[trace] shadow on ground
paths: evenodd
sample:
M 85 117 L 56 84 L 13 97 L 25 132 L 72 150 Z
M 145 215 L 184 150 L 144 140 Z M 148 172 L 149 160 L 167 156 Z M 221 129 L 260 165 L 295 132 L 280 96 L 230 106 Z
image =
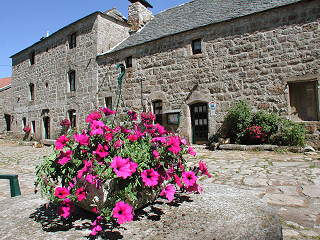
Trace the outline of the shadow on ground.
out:
M 57 214 L 56 210 L 58 205 L 51 203 L 47 203 L 42 205 L 38 208 L 28 217 L 41 224 L 43 231 L 49 232 L 53 232 L 68 231 L 72 229 L 77 230 L 88 230 L 96 219 L 97 215 L 96 215 L 77 206 L 74 212 L 70 218 L 65 219 Z M 167 205 L 174 207 L 178 207 L 184 202 L 192 202 L 192 200 L 187 196 L 177 194 L 172 202 L 166 202 L 160 198 L 153 203 L 147 205 L 143 208 L 136 210 L 133 221 L 140 221 L 145 218 L 154 221 L 160 221 L 161 217 L 164 213 L 160 206 Z M 116 221 L 111 221 L 107 222 L 103 222 L 101 226 L 103 230 L 95 236 L 90 235 L 86 237 L 89 239 L 95 239 L 100 236 L 103 239 L 108 239 L 112 240 L 123 239 L 122 234 L 115 229 L 126 229 L 119 225 Z

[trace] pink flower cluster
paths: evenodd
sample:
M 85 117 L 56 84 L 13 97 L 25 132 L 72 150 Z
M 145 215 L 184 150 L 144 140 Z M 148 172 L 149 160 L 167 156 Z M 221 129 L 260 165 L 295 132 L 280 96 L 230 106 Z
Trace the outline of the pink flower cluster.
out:
M 147 112 L 149 113 L 141 113 L 141 121 L 146 124 L 150 124 L 151 123 L 156 119 L 156 115 L 151 112 Z
M 137 195 L 137 185 L 151 198 L 160 195 L 172 201 L 177 190 L 200 193 L 203 186 L 197 184 L 198 176 L 205 175 L 211 177 L 205 163 L 200 161 L 199 165 L 192 170 L 186 167 L 183 155 L 187 154 L 196 155 L 193 149 L 188 145 L 186 140 L 170 132 L 166 131 L 164 127 L 158 124 L 151 124 L 155 119 L 155 115 L 151 113 L 141 113 L 141 120 L 147 129 L 142 132 L 136 123 L 124 125 L 117 124 L 109 126 L 105 116 L 116 114 L 108 108 L 103 108 L 90 114 L 86 119 L 88 123 L 88 129 L 70 136 L 63 135 L 55 141 L 55 160 L 52 164 L 57 173 L 61 173 L 60 178 L 64 179 L 65 186 L 57 187 L 54 194 L 55 198 L 62 203 L 57 211 L 64 218 L 69 217 L 74 210 L 74 205 L 72 201 L 80 202 L 87 198 L 89 189 L 93 186 L 99 189 L 106 180 L 115 181 L 119 192 L 114 192 L 110 197 L 114 202 L 113 208 L 106 211 L 95 206 L 92 210 L 98 214 L 108 212 L 120 225 L 133 220 L 133 211 L 132 204 Z M 103 230 L 101 226 L 103 219 L 99 216 L 91 225 L 92 236 Z M 130 120 L 134 121 L 138 119 L 134 111 L 128 112 Z M 67 177 L 62 173 L 73 174 Z
M 29 133 L 31 130 L 30 126 L 28 124 L 27 126 L 23 128 L 23 130 L 25 133 Z
M 267 134 L 264 133 L 262 127 L 260 126 L 255 125 L 251 127 L 249 127 L 246 129 L 250 139 L 253 142 L 264 142 L 266 137 L 267 137 Z
M 60 123 L 61 126 L 64 127 L 65 127 L 69 128 L 71 124 L 69 120 L 67 119 L 63 119 Z

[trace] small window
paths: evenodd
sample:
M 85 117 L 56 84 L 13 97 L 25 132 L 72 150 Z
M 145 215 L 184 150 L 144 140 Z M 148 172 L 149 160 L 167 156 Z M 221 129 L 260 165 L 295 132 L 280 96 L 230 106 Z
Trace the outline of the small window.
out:
M 105 97 L 105 107 L 109 109 L 112 109 L 112 97 Z
M 30 55 L 30 65 L 34 65 L 35 63 L 35 51 L 32 51 Z
M 197 40 L 193 40 L 192 43 L 192 50 L 193 54 L 197 54 L 202 53 L 201 46 L 201 39 L 195 39 Z
M 75 71 L 73 70 L 69 72 L 68 76 L 69 80 L 70 92 L 76 91 L 75 90 Z
M 72 33 L 70 36 L 69 43 L 69 48 L 71 49 L 76 47 L 76 33 Z
M 289 82 L 290 108 L 291 106 L 291 117 L 300 119 L 306 121 L 319 121 L 318 114 L 318 97 L 317 91 L 318 87 L 317 85 L 317 81 L 306 81 L 304 82 Z
M 69 110 L 68 113 L 70 122 L 70 126 L 71 128 L 75 128 L 76 126 L 76 110 Z
M 153 109 L 154 113 L 156 116 L 155 123 L 163 124 L 162 123 L 162 101 L 160 100 L 153 102 Z
M 131 68 L 132 66 L 132 56 L 130 56 L 125 59 L 126 68 Z
M 34 99 L 34 84 L 32 83 L 30 84 L 29 84 L 30 98 L 31 101 L 35 100 Z

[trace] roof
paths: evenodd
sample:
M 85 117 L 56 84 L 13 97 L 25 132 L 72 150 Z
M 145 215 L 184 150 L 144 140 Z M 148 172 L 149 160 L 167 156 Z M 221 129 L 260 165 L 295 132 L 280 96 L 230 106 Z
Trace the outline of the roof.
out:
M 0 81 L 0 90 L 4 90 L 10 87 L 11 83 L 11 77 L 6 77 L 8 78 L 1 78 Z
M 155 15 L 153 19 L 149 22 L 138 32 L 130 36 L 107 53 L 106 54 L 145 43 L 168 36 L 187 31 L 197 28 L 241 17 L 275 8 L 276 8 L 291 4 L 304 1 L 305 0 L 194 0 L 184 4 L 165 10 Z

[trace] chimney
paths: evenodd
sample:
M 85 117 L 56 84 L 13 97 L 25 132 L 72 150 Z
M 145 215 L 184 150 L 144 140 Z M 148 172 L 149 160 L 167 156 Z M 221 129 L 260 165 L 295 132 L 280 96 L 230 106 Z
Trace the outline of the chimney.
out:
M 147 1 L 143 0 L 128 0 L 132 3 L 129 5 L 128 14 L 128 22 L 131 26 L 130 33 L 132 33 L 136 32 L 141 28 L 149 21 L 153 18 L 152 12 L 147 7 L 152 8 L 152 7 Z

